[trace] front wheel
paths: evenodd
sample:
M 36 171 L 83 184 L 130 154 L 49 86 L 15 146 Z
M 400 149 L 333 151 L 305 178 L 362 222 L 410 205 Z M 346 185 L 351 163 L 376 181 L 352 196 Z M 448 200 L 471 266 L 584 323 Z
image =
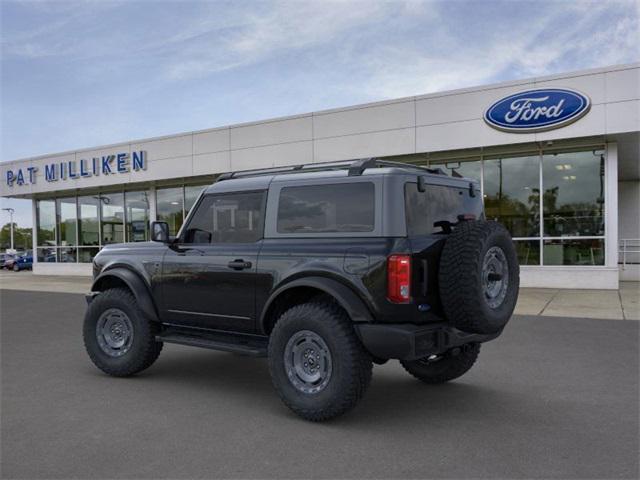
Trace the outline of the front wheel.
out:
M 429 384 L 436 384 L 443 383 L 458 378 L 467 372 L 474 364 L 478 356 L 480 349 L 480 344 L 467 344 L 460 348 L 456 348 L 441 355 L 435 355 L 412 361 L 401 361 L 402 365 L 408 373 L 420 380 Z
M 15 272 L 19 272 L 20 270 L 19 266 L 17 265 L 19 264 L 14 264 L 13 267 L 13 271 Z
M 122 288 L 114 288 L 102 292 L 93 299 L 88 308 L 84 319 L 83 332 L 85 348 L 92 362 L 101 370 L 109 375 L 121 377 L 133 375 L 151 366 L 159 356 L 163 344 L 155 339 L 159 329 L 157 324 L 146 319 L 138 309 L 135 297 L 129 290 Z
M 343 414 L 355 406 L 364 394 L 370 382 L 372 371 L 371 358 L 361 344 L 346 313 L 338 306 L 332 303 L 318 302 L 295 306 L 285 312 L 278 320 L 271 335 L 269 345 L 269 367 L 274 386 L 284 403 L 302 418 L 313 421 L 323 421 Z

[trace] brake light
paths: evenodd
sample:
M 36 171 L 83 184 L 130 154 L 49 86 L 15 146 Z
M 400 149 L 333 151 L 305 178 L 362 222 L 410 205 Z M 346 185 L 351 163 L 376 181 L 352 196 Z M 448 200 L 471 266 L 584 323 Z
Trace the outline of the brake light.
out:
M 410 300 L 411 280 L 411 260 L 409 255 L 392 255 L 388 257 L 387 266 L 387 296 L 390 301 L 396 303 L 406 303 Z

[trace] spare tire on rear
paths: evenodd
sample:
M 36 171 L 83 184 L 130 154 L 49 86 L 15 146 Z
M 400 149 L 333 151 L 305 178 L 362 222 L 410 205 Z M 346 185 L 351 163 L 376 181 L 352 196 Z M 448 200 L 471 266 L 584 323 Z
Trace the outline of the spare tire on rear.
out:
M 439 276 L 439 287 L 441 300 L 446 318 L 454 327 L 467 332 L 487 334 L 497 333 L 502 330 L 512 315 L 518 297 L 519 287 L 519 267 L 515 248 L 510 235 L 504 226 L 494 221 L 464 221 L 456 226 L 446 241 L 441 254 Z

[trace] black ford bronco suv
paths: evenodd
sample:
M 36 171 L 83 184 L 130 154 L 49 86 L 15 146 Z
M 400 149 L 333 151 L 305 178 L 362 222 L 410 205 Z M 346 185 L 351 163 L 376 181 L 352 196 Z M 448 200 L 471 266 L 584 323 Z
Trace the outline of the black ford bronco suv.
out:
M 429 384 L 453 380 L 472 368 L 482 344 L 499 336 L 514 310 L 519 288 L 519 268 L 511 236 L 501 224 L 485 220 L 479 186 L 474 180 L 449 176 L 439 170 L 373 159 L 307 165 L 223 174 L 202 193 L 175 238 L 170 237 L 167 223 L 152 222 L 152 242 L 107 245 L 94 259 L 94 278 L 83 329 L 85 347 L 94 365 L 112 376 L 129 376 L 148 368 L 158 357 L 164 343 L 175 343 L 268 358 L 273 385 L 285 404 L 304 419 L 319 421 L 335 417 L 353 408 L 366 391 L 372 375 L 372 364 L 397 358 L 410 374 Z

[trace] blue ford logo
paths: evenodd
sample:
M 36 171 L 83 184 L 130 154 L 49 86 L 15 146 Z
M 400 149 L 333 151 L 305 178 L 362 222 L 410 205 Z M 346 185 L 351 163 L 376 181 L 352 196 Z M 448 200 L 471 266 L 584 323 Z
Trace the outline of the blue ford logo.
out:
M 499 100 L 486 110 L 484 118 L 487 123 L 494 128 L 505 131 L 527 133 L 558 128 L 577 120 L 587 113 L 590 107 L 590 99 L 585 95 L 574 90 L 562 89 L 535 89 L 518 93 Z

